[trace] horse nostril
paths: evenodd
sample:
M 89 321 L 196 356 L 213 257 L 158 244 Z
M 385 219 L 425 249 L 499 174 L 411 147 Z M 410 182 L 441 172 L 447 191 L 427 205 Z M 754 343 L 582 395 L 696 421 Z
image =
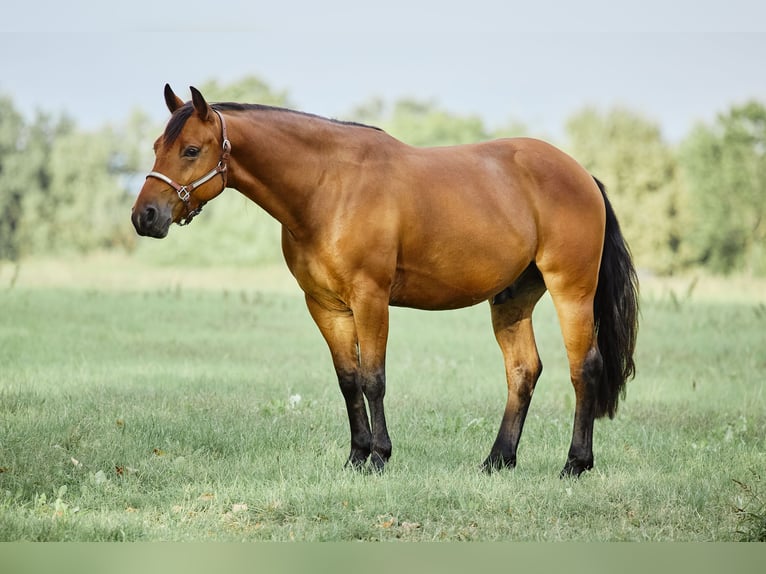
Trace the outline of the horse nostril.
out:
M 134 228 L 139 235 L 160 238 L 164 237 L 168 234 L 168 229 L 172 221 L 171 217 L 172 213 L 168 207 L 153 203 L 149 205 L 138 206 L 132 213 L 131 218 Z
M 149 206 L 145 208 L 144 217 L 144 222 L 147 224 L 152 224 L 156 218 L 157 214 L 157 209 L 153 207 Z

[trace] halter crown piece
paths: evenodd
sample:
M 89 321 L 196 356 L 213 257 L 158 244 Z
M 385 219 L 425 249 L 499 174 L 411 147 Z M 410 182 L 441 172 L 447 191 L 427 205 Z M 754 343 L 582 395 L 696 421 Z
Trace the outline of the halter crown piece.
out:
M 191 222 L 193 218 L 201 212 L 203 207 L 206 202 L 200 202 L 197 208 L 192 210 L 190 207 L 190 201 L 191 193 L 197 188 L 201 186 L 220 174 L 223 180 L 223 186 L 222 191 L 226 188 L 227 182 L 227 176 L 228 162 L 231 152 L 231 144 L 227 136 L 227 131 L 225 121 L 223 116 L 218 110 L 213 109 L 219 118 L 221 124 L 222 146 L 222 151 L 218 164 L 211 170 L 200 178 L 186 185 L 181 185 L 162 173 L 155 171 L 149 173 L 146 178 L 156 178 L 168 184 L 176 191 L 179 198 L 183 203 L 186 210 L 186 214 L 177 224 L 181 226 L 187 225 Z

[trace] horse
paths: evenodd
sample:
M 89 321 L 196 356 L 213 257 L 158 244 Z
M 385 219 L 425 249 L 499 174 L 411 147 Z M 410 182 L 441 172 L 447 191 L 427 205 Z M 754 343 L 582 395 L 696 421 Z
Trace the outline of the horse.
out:
M 455 146 L 415 148 L 377 128 L 262 104 L 208 103 L 198 89 L 191 87 L 192 101 L 184 102 L 166 84 L 163 97 L 172 116 L 154 145 L 155 162 L 132 208 L 131 220 L 138 235 L 163 239 L 173 222 L 184 226 L 227 187 L 234 188 L 280 221 L 283 256 L 304 294 L 307 308 L 328 346 L 348 415 L 351 447 L 346 465 L 364 471 L 382 471 L 393 453 L 384 411 L 386 351 L 389 327 L 389 305 L 429 310 L 449 310 L 489 301 L 493 331 L 504 360 L 508 395 L 499 431 L 482 468 L 488 472 L 516 466 L 518 444 L 535 386 L 542 370 L 533 331 L 532 312 L 544 292 L 549 291 L 560 323 L 576 400 L 571 443 L 561 476 L 577 476 L 593 467 L 592 439 L 595 418 L 614 415 L 628 379 L 635 376 L 634 353 L 638 327 L 638 282 L 630 251 L 602 184 L 569 155 L 549 144 L 533 138 L 513 138 Z

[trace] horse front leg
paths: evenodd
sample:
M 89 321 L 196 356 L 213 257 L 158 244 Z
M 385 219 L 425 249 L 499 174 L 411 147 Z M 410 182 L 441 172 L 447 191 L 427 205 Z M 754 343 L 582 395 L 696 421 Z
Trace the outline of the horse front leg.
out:
M 329 310 L 307 294 L 306 301 L 311 315 L 327 343 L 331 353 L 340 388 L 345 401 L 351 435 L 351 449 L 346 465 L 358 469 L 363 468 L 371 452 L 372 444 L 372 434 L 365 405 L 362 383 L 360 379 L 357 336 L 353 316 L 349 310 Z
M 346 465 L 358 470 L 363 469 L 372 449 L 372 435 L 365 405 L 363 391 L 357 373 L 348 373 L 336 369 L 340 388 L 345 401 L 351 434 L 351 445 L 350 452 Z
M 359 345 L 359 378 L 362 390 L 367 401 L 369 409 L 372 436 L 370 458 L 370 463 L 374 471 L 382 471 L 392 452 L 392 444 L 388 433 L 384 408 L 384 400 L 386 387 L 385 360 L 389 322 L 388 293 L 373 286 L 356 290 L 357 295 L 352 303 L 353 314 Z

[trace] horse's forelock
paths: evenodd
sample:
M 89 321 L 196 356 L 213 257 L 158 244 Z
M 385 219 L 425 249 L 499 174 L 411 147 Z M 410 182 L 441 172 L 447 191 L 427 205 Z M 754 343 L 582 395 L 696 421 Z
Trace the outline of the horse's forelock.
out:
M 194 110 L 193 106 L 190 101 L 175 111 L 172 115 L 166 127 L 163 138 L 164 144 L 166 147 L 172 145 L 179 137 L 186 123 L 191 116 Z

